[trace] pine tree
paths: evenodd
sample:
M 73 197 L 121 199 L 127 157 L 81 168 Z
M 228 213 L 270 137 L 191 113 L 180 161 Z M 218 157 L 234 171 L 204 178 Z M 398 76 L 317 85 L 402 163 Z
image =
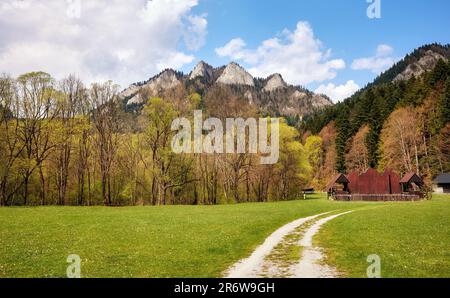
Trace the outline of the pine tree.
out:
M 440 119 L 442 126 L 442 127 L 446 125 L 446 123 L 450 122 L 450 77 L 446 79 L 445 87 L 445 91 L 441 97 L 439 103 L 438 108 L 440 112 Z
M 336 151 L 337 155 L 336 162 L 336 170 L 341 173 L 346 173 L 346 162 L 345 158 L 346 148 L 346 144 L 349 137 L 350 132 L 350 128 L 349 119 L 350 110 L 347 105 L 343 105 L 339 112 L 338 117 L 336 121 L 337 134 L 336 143 Z

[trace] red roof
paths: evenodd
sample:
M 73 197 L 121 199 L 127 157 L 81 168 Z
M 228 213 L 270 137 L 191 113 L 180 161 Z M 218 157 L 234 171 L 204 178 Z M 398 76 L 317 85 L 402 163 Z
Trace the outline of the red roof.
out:
M 338 184 L 350 183 L 350 182 L 347 177 L 343 174 L 337 174 L 337 175 L 333 177 L 333 178 L 328 184 L 326 188 L 326 191 L 328 191 L 336 185 L 334 184 L 340 183 Z
M 412 173 L 407 173 L 400 181 L 400 183 L 408 183 L 412 182 L 417 183 L 423 183 L 423 180 L 415 173 L 410 172 Z

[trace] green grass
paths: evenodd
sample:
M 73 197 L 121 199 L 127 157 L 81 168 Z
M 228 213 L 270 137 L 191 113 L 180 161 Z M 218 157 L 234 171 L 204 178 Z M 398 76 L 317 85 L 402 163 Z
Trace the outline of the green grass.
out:
M 279 227 L 298 218 L 340 208 L 350 208 L 349 204 L 333 203 L 322 200 L 271 203 L 212 206 L 127 207 L 123 208 L 83 207 L 0 208 L 0 277 L 64 277 L 67 265 L 66 259 L 69 254 L 78 254 L 82 259 L 82 277 L 218 277 L 229 265 L 246 256 L 268 236 Z
M 328 202 L 321 195 L 319 199 L 273 203 L 209 206 L 127 207 L 123 208 L 81 207 L 0 208 L 0 277 L 64 277 L 67 266 L 66 259 L 69 254 L 78 254 L 82 259 L 81 271 L 83 277 L 218 277 L 227 268 L 238 260 L 247 256 L 273 232 L 281 226 L 298 218 L 329 211 L 356 209 L 361 211 L 337 219 L 326 226 L 326 231 L 318 240 L 324 240 L 334 262 L 354 277 L 363 265 L 358 265 L 353 271 L 348 270 L 369 253 L 379 253 L 386 264 L 382 270 L 391 270 L 391 275 L 407 273 L 411 271 L 396 269 L 404 264 L 414 267 L 418 261 L 428 264 L 415 270 L 418 276 L 448 276 L 450 211 L 450 200 L 440 198 L 432 202 L 393 204 Z M 396 222 L 400 222 L 401 229 L 388 229 Z M 337 254 L 344 249 L 352 249 L 344 253 Z M 393 256 L 385 254 L 392 251 Z
M 369 264 L 366 260 L 369 255 L 376 254 L 381 258 L 381 276 L 387 278 L 393 278 L 450 277 L 450 196 L 436 195 L 432 201 L 409 203 L 391 203 L 362 209 L 327 223 L 316 238 L 316 243 L 325 248 L 328 258 L 328 262 L 334 265 L 348 277 L 366 277 L 366 271 Z

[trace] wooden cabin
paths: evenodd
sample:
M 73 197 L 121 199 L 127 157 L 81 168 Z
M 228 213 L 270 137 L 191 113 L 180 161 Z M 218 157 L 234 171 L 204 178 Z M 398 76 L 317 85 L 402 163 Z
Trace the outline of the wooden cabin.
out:
M 420 177 L 415 173 L 407 173 L 400 181 L 401 188 L 403 193 L 405 193 L 420 192 L 424 185 L 424 183 L 421 177 Z
M 445 173 L 447 174 L 442 174 L 436 177 L 433 181 L 433 189 L 435 193 L 443 193 L 450 194 L 450 173 Z
M 349 191 L 348 186 L 350 182 L 344 174 L 339 174 L 335 176 L 334 176 L 332 180 L 330 181 L 326 187 L 326 191 L 329 199 L 334 196 L 337 195 L 345 195 L 349 193 Z
M 367 201 L 410 201 L 423 199 L 425 197 L 423 180 L 416 173 L 408 173 L 401 179 L 399 175 L 393 171 L 389 170 L 380 173 L 373 169 L 370 169 L 363 173 L 352 172 L 348 175 L 341 174 L 337 175 L 331 180 L 326 189 L 329 198 L 334 200 L 349 201 L 356 201 L 360 200 Z

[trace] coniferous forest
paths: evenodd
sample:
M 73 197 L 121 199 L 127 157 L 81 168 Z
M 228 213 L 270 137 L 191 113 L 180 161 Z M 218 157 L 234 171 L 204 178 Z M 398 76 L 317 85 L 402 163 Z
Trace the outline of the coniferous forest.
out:
M 321 182 L 333 172 L 347 173 L 355 170 L 361 172 L 370 167 L 383 171 L 386 167 L 401 173 L 416 172 L 429 182 L 438 174 L 450 171 L 450 63 L 440 60 L 433 70 L 418 77 L 396 82 L 392 80 L 409 64 L 418 60 L 421 54 L 430 49 L 443 51 L 448 56 L 449 46 L 429 45 L 418 49 L 377 78 L 374 82 L 344 101 L 306 118 L 300 126 L 305 134 L 317 134 L 326 140 L 323 170 L 320 175 Z M 334 170 L 329 169 L 330 165 L 334 165 Z

